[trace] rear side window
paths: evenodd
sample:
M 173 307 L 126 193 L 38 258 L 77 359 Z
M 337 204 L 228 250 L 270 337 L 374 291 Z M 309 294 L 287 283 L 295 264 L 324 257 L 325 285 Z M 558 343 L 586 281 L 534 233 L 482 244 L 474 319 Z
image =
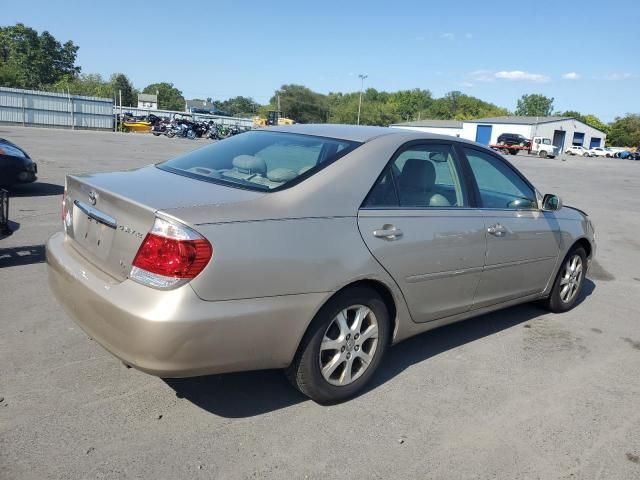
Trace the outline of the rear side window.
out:
M 361 144 L 345 140 L 269 131 L 251 131 L 220 141 L 177 158 L 157 165 L 161 169 L 203 180 L 251 189 L 268 191 L 286 187 L 314 174 L 329 164 L 357 148 Z
M 365 207 L 373 208 L 394 207 L 432 208 L 453 207 L 466 207 L 466 198 L 457 171 L 453 157 L 452 147 L 448 145 L 427 144 L 410 146 L 403 150 L 387 167 L 372 189 L 364 203 Z

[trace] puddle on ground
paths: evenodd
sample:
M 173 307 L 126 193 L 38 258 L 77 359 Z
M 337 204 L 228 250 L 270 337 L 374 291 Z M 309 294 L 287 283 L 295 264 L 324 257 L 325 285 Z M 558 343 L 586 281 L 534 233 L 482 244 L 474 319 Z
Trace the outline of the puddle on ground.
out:
M 594 280 L 605 281 L 610 281 L 615 280 L 615 276 L 602 267 L 598 261 L 594 259 L 592 261 L 587 274 L 587 277 Z

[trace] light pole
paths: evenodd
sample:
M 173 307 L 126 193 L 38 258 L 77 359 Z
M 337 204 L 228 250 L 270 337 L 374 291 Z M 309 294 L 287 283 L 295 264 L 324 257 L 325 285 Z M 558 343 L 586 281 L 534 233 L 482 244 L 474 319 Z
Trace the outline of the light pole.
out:
M 368 76 L 369 75 L 359 74 L 358 76 L 361 80 L 361 86 L 359 98 L 358 112 L 357 121 L 357 125 L 361 124 L 360 123 L 360 119 L 362 100 L 362 95 L 364 83 L 364 81 Z

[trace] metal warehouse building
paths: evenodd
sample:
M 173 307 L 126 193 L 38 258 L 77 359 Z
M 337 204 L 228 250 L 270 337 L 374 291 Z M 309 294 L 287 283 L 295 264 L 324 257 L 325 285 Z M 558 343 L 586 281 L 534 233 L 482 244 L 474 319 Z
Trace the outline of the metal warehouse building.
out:
M 581 121 L 571 117 L 548 116 L 544 117 L 512 116 L 503 116 L 456 122 L 458 121 L 428 120 L 402 123 L 391 125 L 391 127 L 456 136 L 488 145 L 497 143 L 498 136 L 504 133 L 520 134 L 528 138 L 536 136 L 548 137 L 563 153 L 571 145 L 579 145 L 588 148 L 604 146 L 606 139 L 605 133 L 588 125 Z

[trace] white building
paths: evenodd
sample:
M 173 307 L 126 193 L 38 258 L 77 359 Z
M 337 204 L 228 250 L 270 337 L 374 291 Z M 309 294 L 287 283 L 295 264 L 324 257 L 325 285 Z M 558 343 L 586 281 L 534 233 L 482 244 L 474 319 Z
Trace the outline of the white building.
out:
M 589 148 L 605 145 L 606 137 L 605 133 L 574 118 L 553 116 L 541 117 L 515 116 L 504 116 L 457 122 L 453 121 L 427 120 L 390 125 L 394 128 L 400 128 L 456 136 L 487 145 L 497 143 L 497 138 L 504 133 L 521 134 L 527 138 L 539 136 L 551 139 L 553 145 L 557 146 L 563 152 L 572 145 L 579 145 Z M 456 122 L 461 124 L 459 129 L 455 127 Z
M 142 108 L 152 110 L 158 110 L 158 104 L 157 95 L 151 94 L 138 94 L 138 108 Z

